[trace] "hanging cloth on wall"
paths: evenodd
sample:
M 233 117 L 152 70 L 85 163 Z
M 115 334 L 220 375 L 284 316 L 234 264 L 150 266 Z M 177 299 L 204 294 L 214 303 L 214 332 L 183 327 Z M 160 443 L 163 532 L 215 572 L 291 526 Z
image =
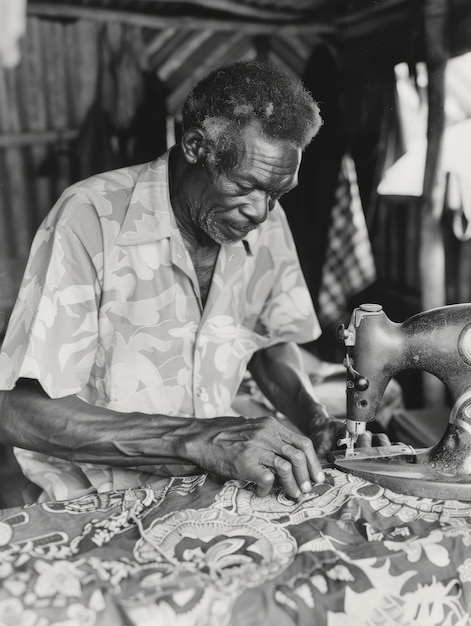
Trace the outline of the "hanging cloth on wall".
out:
M 117 31 L 111 31 L 110 26 L 104 26 L 99 32 L 98 50 L 99 58 L 97 78 L 96 96 L 85 118 L 75 146 L 75 158 L 74 179 L 78 180 L 97 173 L 152 160 L 166 150 L 166 94 L 164 86 L 156 75 L 143 66 L 136 40 L 136 33 L 124 27 Z
M 331 213 L 341 159 L 346 150 L 346 136 L 340 106 L 340 85 L 338 75 L 338 59 L 335 50 L 323 43 L 319 43 L 313 49 L 302 80 L 319 104 L 324 123 L 315 139 L 306 147 L 300 167 L 298 187 L 283 197 L 282 201 L 295 241 L 302 268 L 312 297 L 317 309 L 321 269 L 324 263 Z
M 4 68 L 10 69 L 18 65 L 20 61 L 20 40 L 24 36 L 26 29 L 26 0 L 0 0 L 0 63 Z
M 100 172 L 112 170 L 121 166 L 120 149 L 116 119 L 117 86 L 116 65 L 113 61 L 106 25 L 98 33 L 98 44 L 97 48 L 98 60 L 98 68 L 96 82 L 96 92 L 94 100 L 84 119 L 75 147 L 75 165 L 74 179 L 81 179 Z
M 364 213 L 359 193 L 354 162 L 348 154 L 342 159 L 331 217 L 325 261 L 323 266 L 318 301 L 318 315 L 324 327 L 340 321 L 346 316 L 350 299 L 371 285 L 376 278 L 375 264 Z

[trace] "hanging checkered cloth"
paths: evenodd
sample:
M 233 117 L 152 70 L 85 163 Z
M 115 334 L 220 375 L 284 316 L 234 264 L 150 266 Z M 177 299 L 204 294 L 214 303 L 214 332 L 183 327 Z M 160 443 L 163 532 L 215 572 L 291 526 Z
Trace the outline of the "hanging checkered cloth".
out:
M 323 326 L 340 321 L 346 314 L 349 299 L 370 285 L 376 278 L 375 264 L 357 183 L 355 165 L 350 155 L 345 155 L 342 160 L 328 235 L 328 241 L 318 299 L 318 315 Z

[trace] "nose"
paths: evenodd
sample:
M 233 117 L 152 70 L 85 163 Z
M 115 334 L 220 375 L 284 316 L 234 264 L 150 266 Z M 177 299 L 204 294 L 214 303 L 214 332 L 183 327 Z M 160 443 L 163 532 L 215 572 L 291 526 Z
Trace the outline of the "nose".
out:
M 242 214 L 256 224 L 260 224 L 266 220 L 269 212 L 273 207 L 274 203 L 269 194 L 261 190 L 255 190 L 248 196 L 246 196 L 245 201 L 240 210 Z

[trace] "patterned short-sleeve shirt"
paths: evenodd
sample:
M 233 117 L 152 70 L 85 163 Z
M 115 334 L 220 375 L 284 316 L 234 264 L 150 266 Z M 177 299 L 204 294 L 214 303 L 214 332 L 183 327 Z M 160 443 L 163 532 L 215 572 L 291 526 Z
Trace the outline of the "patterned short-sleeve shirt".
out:
M 168 194 L 168 153 L 156 161 L 94 176 L 67 189 L 38 230 L 0 354 L 0 388 L 11 389 L 20 377 L 37 379 L 52 399 L 73 394 L 91 404 L 119 411 L 207 418 L 233 414 L 231 406 L 251 356 L 256 351 L 282 341 L 309 342 L 320 336 L 320 330 L 284 213 L 279 203 L 262 225 L 241 242 L 221 246 L 207 300 L 203 309 L 196 273 L 176 223 Z M 84 464 L 77 465 L 28 451 L 16 451 L 24 472 L 55 498 L 73 497 L 86 491 L 135 486 L 143 481 L 142 472 Z

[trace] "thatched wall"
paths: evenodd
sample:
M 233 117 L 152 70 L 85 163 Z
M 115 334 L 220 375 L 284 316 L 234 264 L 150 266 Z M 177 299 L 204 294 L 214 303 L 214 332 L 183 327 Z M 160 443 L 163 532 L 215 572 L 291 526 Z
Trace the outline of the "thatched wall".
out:
M 94 22 L 74 22 L 68 24 L 29 18 L 27 28 L 27 35 L 23 41 L 22 62 L 14 69 L 0 69 L 0 310 L 8 310 L 18 287 L 18 277 L 23 268 L 34 231 L 60 192 L 70 181 L 68 149 L 75 138 L 93 97 L 96 79 L 97 61 L 95 33 L 98 27 Z

